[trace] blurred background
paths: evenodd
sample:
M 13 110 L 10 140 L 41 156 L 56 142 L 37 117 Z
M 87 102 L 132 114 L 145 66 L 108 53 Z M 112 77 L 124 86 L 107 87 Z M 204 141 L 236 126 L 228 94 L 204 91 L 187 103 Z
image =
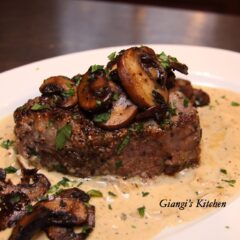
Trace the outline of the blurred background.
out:
M 236 51 L 240 51 L 240 1 L 238 0 L 158 0 L 120 0 L 116 1 L 84 0 L 49 0 L 45 1 L 41 0 L 12 0 L 10 1 L 0 1 L 1 14 L 0 19 L 0 72 L 28 63 L 38 60 L 68 53 L 97 48 L 111 46 L 134 44 L 162 43 L 196 45 L 214 47 Z

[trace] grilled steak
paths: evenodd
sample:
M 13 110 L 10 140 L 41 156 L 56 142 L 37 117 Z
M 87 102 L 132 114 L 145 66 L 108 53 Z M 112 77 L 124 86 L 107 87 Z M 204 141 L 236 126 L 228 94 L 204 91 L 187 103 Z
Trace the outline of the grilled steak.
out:
M 164 122 L 160 125 L 153 120 L 144 121 L 143 123 L 133 123 L 127 128 L 111 131 L 104 130 L 98 127 L 76 106 L 68 110 L 57 107 L 51 107 L 51 103 L 52 99 L 48 97 L 39 97 L 29 101 L 23 106 L 17 109 L 14 114 L 15 122 L 16 146 L 18 153 L 31 160 L 35 165 L 39 163 L 50 170 L 56 170 L 76 176 L 81 177 L 86 177 L 96 175 L 106 175 L 108 174 L 125 176 L 129 177 L 138 175 L 141 176 L 154 176 L 162 173 L 171 174 L 198 163 L 200 151 L 201 130 L 196 109 L 189 103 L 187 107 L 184 104 L 184 95 L 177 91 L 170 92 L 170 102 L 176 106 L 176 114 L 171 114 L 168 120 Z M 70 138 L 61 150 L 56 150 L 55 144 L 57 131 L 67 124 L 71 124 L 72 128 L 72 133 Z M 36 102 L 49 107 L 40 111 L 33 111 L 31 108 Z
M 173 174 L 187 167 L 195 165 L 199 162 L 200 151 L 201 131 L 199 120 L 195 106 L 207 105 L 209 101 L 209 96 L 201 90 L 194 89 L 189 81 L 177 80 L 173 71 L 177 70 L 186 75 L 189 67 L 181 63 L 175 58 L 162 53 L 157 55 L 151 48 L 143 47 L 133 47 L 119 52 L 106 66 L 92 65 L 84 75 L 77 75 L 71 79 L 63 76 L 56 76 L 46 79 L 40 87 L 41 96 L 29 101 L 23 106 L 16 110 L 14 116 L 15 120 L 16 148 L 19 153 L 27 158 L 35 165 L 39 164 L 46 167 L 50 170 L 55 170 L 81 177 L 86 177 L 98 175 L 118 175 L 126 177 L 140 176 L 145 177 L 152 177 L 162 173 Z

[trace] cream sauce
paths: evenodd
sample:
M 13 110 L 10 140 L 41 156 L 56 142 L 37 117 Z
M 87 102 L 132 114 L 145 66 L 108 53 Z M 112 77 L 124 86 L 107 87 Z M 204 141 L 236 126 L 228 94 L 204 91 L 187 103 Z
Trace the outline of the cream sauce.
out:
M 239 144 L 240 130 L 239 126 L 240 120 L 240 106 L 232 106 L 231 101 L 240 102 L 240 94 L 225 90 L 209 88 L 203 88 L 211 97 L 211 105 L 198 109 L 203 132 L 202 141 L 201 163 L 197 168 L 184 170 L 172 177 L 166 176 L 162 176 L 146 181 L 135 178 L 135 179 L 124 180 L 112 177 L 101 177 L 85 180 L 69 177 L 70 179 L 85 182 L 79 187 L 84 190 L 97 189 L 103 193 L 103 198 L 92 198 L 90 203 L 96 205 L 96 227 L 89 239 L 132 239 L 152 239 L 163 229 L 198 218 L 216 208 L 210 207 L 196 207 L 197 199 L 222 202 L 226 201 L 227 205 L 233 197 L 240 193 L 240 142 Z M 12 116 L 2 120 L 0 124 L 0 142 L 7 139 L 14 140 L 13 127 L 14 125 Z M 16 161 L 16 156 L 13 149 L 6 150 L 0 147 L 0 167 L 6 167 L 10 165 L 18 167 Z M 187 206 L 184 210 L 174 207 L 160 207 L 159 202 L 163 199 L 171 200 L 171 202 L 185 202 L 188 200 L 193 202 L 192 207 Z M 48 172 L 43 169 L 39 170 L 48 177 L 53 185 L 62 179 L 63 175 L 53 172 Z M 10 233 L 9 229 L 0 233 L 0 239 L 7 239 Z M 145 206 L 145 216 L 141 218 L 136 208 Z M 19 178 L 17 173 L 8 175 L 13 179 Z M 115 193 L 117 197 L 109 196 L 108 191 Z M 43 233 L 38 239 L 47 239 Z M 147 192 L 150 194 L 144 197 L 141 192 Z M 230 182 L 226 182 L 230 180 L 236 180 L 236 183 Z M 222 169 L 226 169 L 227 175 Z

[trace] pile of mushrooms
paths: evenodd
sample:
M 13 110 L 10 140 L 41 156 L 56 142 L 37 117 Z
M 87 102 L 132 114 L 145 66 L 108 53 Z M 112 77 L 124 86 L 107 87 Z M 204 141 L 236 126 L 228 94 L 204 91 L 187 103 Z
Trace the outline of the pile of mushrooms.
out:
M 6 181 L 6 174 L 4 170 L 0 168 L 0 209 L 0 231 L 10 227 L 14 227 L 9 240 L 23 240 L 32 239 L 35 233 L 36 233 L 43 229 L 51 240 L 65 239 L 80 240 L 85 239 L 93 229 L 95 225 L 95 207 L 87 203 L 90 198 L 88 194 L 77 188 L 66 189 L 55 195 L 50 198 L 42 198 L 45 200 L 38 200 L 45 195 L 51 186 L 48 180 L 44 175 L 37 173 L 37 169 L 22 169 L 22 174 L 21 183 L 15 185 L 10 182 L 12 181 Z M 83 232 L 75 234 L 74 227 L 82 227 Z
M 154 118 L 159 121 L 163 120 L 168 109 L 169 99 L 169 90 L 175 87 L 176 81 L 174 70 L 179 71 L 184 74 L 188 74 L 188 67 L 184 64 L 180 63 L 176 58 L 164 55 L 164 58 L 159 57 L 152 49 L 145 46 L 140 47 L 134 47 L 120 51 L 118 55 L 108 63 L 106 67 L 95 65 L 91 66 L 86 73 L 72 79 L 61 76 L 52 77 L 45 80 L 40 89 L 42 95 L 54 95 L 56 99 L 56 103 L 59 107 L 68 108 L 72 107 L 78 104 L 81 110 L 87 113 L 87 115 L 103 129 L 114 130 L 128 126 L 134 119 L 138 121 L 148 118 Z M 100 114 L 105 114 L 105 118 L 101 121 L 93 120 Z M 76 79 L 80 80 L 76 84 Z

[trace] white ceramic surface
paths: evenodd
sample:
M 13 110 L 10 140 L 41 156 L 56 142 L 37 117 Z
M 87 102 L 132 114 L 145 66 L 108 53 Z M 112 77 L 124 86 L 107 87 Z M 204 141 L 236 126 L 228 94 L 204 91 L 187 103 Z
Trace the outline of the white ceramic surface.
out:
M 120 47 L 113 47 L 70 54 L 41 61 L 29 64 L 0 74 L 0 117 L 9 114 L 18 106 L 24 103 L 29 98 L 39 95 L 38 88 L 43 80 L 50 76 L 57 75 L 65 75 L 70 77 L 80 72 L 82 73 L 87 70 L 90 65 L 97 64 L 103 65 L 108 61 L 107 57 L 111 52 L 121 50 L 130 46 L 122 46 Z M 240 92 L 240 79 L 238 70 L 240 70 L 240 54 L 235 52 L 211 48 L 179 45 L 148 45 L 158 52 L 164 51 L 168 54 L 176 57 L 182 62 L 186 63 L 189 67 L 189 74 L 187 78 L 196 84 L 226 88 Z M 173 240 L 208 240 L 212 240 L 216 239 L 221 240 L 234 240 L 240 239 L 240 229 L 239 225 L 240 219 L 240 198 L 237 198 L 224 209 L 213 213 L 201 219 L 182 226 L 168 229 L 162 232 L 156 239 Z

